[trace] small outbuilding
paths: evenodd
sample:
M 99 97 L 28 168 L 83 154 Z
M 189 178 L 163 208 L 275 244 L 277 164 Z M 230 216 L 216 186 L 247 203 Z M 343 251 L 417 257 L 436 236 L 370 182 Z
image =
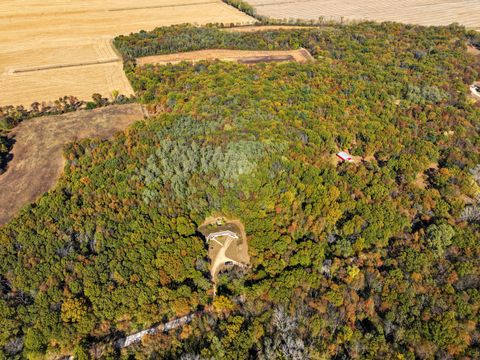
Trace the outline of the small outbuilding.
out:
M 335 155 L 343 161 L 346 162 L 353 162 L 353 157 L 349 154 L 345 152 L 341 151 L 343 152 L 339 152 Z
M 478 97 L 480 97 L 480 84 L 474 84 L 470 86 L 470 91 L 471 89 L 472 94 Z

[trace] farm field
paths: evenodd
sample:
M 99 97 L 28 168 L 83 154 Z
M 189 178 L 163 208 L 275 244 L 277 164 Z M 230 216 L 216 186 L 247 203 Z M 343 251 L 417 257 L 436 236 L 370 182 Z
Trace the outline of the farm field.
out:
M 203 50 L 165 55 L 159 55 L 143 57 L 137 59 L 137 64 L 141 66 L 148 64 L 166 64 L 170 63 L 174 64 L 182 61 L 193 62 L 204 60 L 219 60 L 228 61 L 249 63 L 267 61 L 296 61 L 302 63 L 314 59 L 307 50 L 303 49 L 298 50 L 276 51 L 261 51 L 239 50 L 211 49 L 207 50 Z
M 36 101 L 47 101 L 54 100 L 64 94 L 71 94 L 80 99 L 89 100 L 93 93 L 99 93 L 108 97 L 113 90 L 118 90 L 121 94 L 128 95 L 134 94 L 130 84 L 123 74 L 122 62 L 111 63 L 92 65 L 70 67 L 28 72 L 6 75 L 2 80 L 3 89 L 7 89 L 0 96 L 2 104 L 17 104 L 28 105 Z
M 473 29 L 480 29 L 480 2 L 476 0 L 405 0 L 401 1 L 387 0 L 367 0 L 363 1 L 351 0 L 344 0 L 340 2 L 335 0 L 289 0 L 283 1 L 261 0 L 249 0 L 248 2 L 255 7 L 260 15 L 279 19 L 298 18 L 315 20 L 322 17 L 328 20 L 361 20 L 392 21 L 424 25 L 446 25 L 456 22 Z
M 0 195 L 0 225 L 4 224 L 16 214 L 21 207 L 34 201 L 53 186 L 63 171 L 64 161 L 62 154 L 64 144 L 80 139 L 92 137 L 108 138 L 118 131 L 123 130 L 132 123 L 143 118 L 143 112 L 141 106 L 137 104 L 111 106 L 89 111 L 79 111 L 57 116 L 48 116 L 25 121 L 20 124 L 12 133 L 16 141 L 13 150 L 13 158 L 9 164 L 6 172 L 0 176 L 0 187 L 2 191 Z
M 218 0 L 187 0 L 183 1 L 167 0 L 145 0 L 69 1 L 61 0 L 47 1 L 30 0 L 24 1 L 8 0 L 0 2 L 0 80 L 2 87 L 0 94 L 0 105 L 28 105 L 33 101 L 50 101 L 64 95 L 73 95 L 83 99 L 89 99 L 92 93 L 97 92 L 107 96 L 114 90 L 127 95 L 132 94 L 132 90 L 123 73 L 120 59 L 111 46 L 110 41 L 115 36 L 141 30 L 151 30 L 158 26 L 182 23 L 193 23 L 202 24 L 214 22 L 253 23 L 253 19 Z M 20 74 L 18 70 L 30 70 Z

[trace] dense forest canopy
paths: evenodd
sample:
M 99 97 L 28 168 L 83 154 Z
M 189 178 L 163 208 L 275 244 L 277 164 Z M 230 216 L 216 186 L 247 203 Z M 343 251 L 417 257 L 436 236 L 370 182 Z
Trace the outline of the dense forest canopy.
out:
M 96 343 L 204 308 L 203 315 L 179 330 L 146 339 L 143 345 L 122 350 L 121 356 L 136 358 L 261 358 L 265 359 L 384 358 L 390 359 L 479 358 L 480 210 L 477 198 L 480 184 L 480 109 L 468 96 L 468 85 L 479 77 L 480 69 L 465 47 L 470 34 L 458 26 L 428 28 L 395 24 L 363 24 L 253 33 L 231 33 L 215 28 L 178 26 L 116 38 L 116 44 L 125 57 L 125 69 L 139 98 L 156 116 L 138 123 L 111 141 L 87 140 L 67 146 L 65 173 L 57 187 L 0 230 L 0 345 L 3 357 L 40 357 L 74 352 L 78 357 L 120 355 Z M 196 229 L 207 216 L 219 214 L 242 220 L 248 237 L 251 266 L 247 271 L 233 270 L 220 276 L 216 299 L 212 299 L 205 242 Z M 224 47 L 239 49 L 307 48 L 316 59 L 310 63 L 260 64 L 253 66 L 219 62 L 136 67 L 135 56 Z M 352 164 L 335 162 L 334 153 L 344 149 L 364 160 Z

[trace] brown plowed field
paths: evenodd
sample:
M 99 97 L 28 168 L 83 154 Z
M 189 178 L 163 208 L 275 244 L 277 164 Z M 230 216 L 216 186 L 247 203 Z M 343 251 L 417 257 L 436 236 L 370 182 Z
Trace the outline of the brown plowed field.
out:
M 423 25 L 446 25 L 456 22 L 473 29 L 480 29 L 480 0 L 361 0 L 277 0 L 248 0 L 249 3 L 255 7 L 260 15 L 280 19 L 287 19 L 291 18 L 311 20 L 317 20 L 322 17 L 327 20 L 360 20 L 391 21 Z
M 237 62 L 247 63 L 281 61 L 296 61 L 301 63 L 309 61 L 313 59 L 308 51 L 304 49 L 281 51 L 260 51 L 238 50 L 210 49 L 208 50 L 204 50 L 164 55 L 159 55 L 143 57 L 137 59 L 137 65 L 142 66 L 148 64 L 158 64 L 163 65 L 171 63 L 172 64 L 178 63 L 183 61 L 192 62 L 197 62 L 203 60 L 217 60 Z
M 63 150 L 64 144 L 80 139 L 94 137 L 107 138 L 119 131 L 124 130 L 127 126 L 144 117 L 140 104 L 129 104 L 112 106 L 89 111 L 81 111 L 55 116 L 43 117 L 27 120 L 20 124 L 11 134 L 15 139 L 13 150 L 13 159 L 9 162 L 7 170 L 4 174 L 0 175 L 0 226 L 8 221 L 25 205 L 33 202 L 44 193 L 53 187 L 63 170 L 64 165 Z
M 0 83 L 2 87 L 0 94 L 0 105 L 29 105 L 34 101 L 51 101 L 65 95 L 73 95 L 85 100 L 90 99 L 93 93 L 98 92 L 108 97 L 114 89 L 127 95 L 134 93 L 123 72 L 121 61 L 111 46 L 110 41 L 115 36 L 141 30 L 151 30 L 155 27 L 183 23 L 203 24 L 217 22 L 245 24 L 254 23 L 254 19 L 218 0 L 64 0 L 1 0 L 0 5 Z M 19 73 L 14 71 L 39 68 L 37 72 Z M 79 66 L 66 68 L 60 66 L 76 64 Z

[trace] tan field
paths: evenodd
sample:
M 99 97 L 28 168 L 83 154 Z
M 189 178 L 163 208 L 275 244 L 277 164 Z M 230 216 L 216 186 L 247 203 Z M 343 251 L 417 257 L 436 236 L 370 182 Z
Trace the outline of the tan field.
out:
M 253 19 L 218 0 L 92 0 L 88 1 L 76 0 L 2 0 L 0 4 L 0 82 L 2 86 L 0 93 L 0 105 L 15 104 L 28 105 L 34 101 L 50 101 L 64 95 L 73 95 L 83 99 L 90 99 L 92 93 L 98 92 L 107 97 L 114 89 L 124 94 L 131 94 L 132 90 L 121 69 L 121 61 L 109 43 L 114 36 L 143 30 L 151 30 L 158 26 L 185 23 L 203 24 L 217 22 L 244 24 L 254 23 Z
M 456 22 L 473 29 L 480 29 L 480 0 L 361 0 L 287 0 L 283 1 L 265 0 L 247 0 L 251 5 L 255 6 L 259 15 L 280 19 L 296 18 L 301 19 L 316 20 L 322 17 L 327 20 L 361 20 L 392 21 L 424 25 L 446 25 Z
M 76 140 L 93 137 L 107 138 L 119 131 L 124 130 L 127 126 L 144 117 L 141 105 L 137 104 L 111 106 L 89 111 L 78 111 L 62 115 L 42 117 L 24 121 L 10 133 L 16 141 L 13 148 L 13 158 L 8 164 L 7 171 L 0 175 L 0 226 L 15 216 L 20 209 L 27 204 L 33 202 L 45 192 L 52 188 L 62 173 L 64 168 L 63 145 Z
M 217 60 L 247 63 L 282 61 L 296 61 L 301 63 L 313 60 L 313 58 L 308 51 L 304 49 L 281 51 L 262 51 L 240 50 L 212 49 L 204 50 L 164 55 L 159 55 L 137 58 L 137 65 L 142 66 L 148 64 L 157 64 L 164 65 L 169 63 L 174 64 L 184 61 L 191 62 L 197 62 L 203 60 Z
M 0 96 L 3 104 L 23 104 L 28 105 L 38 100 L 53 100 L 61 96 L 61 94 L 72 94 L 80 99 L 91 99 L 92 93 L 99 93 L 108 97 L 113 90 L 118 90 L 121 94 L 129 95 L 133 93 L 130 85 L 123 73 L 123 67 L 121 62 L 105 64 L 54 69 L 14 74 L 6 76 L 4 80 L 2 78 L 2 87 L 5 92 Z

